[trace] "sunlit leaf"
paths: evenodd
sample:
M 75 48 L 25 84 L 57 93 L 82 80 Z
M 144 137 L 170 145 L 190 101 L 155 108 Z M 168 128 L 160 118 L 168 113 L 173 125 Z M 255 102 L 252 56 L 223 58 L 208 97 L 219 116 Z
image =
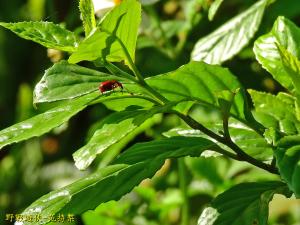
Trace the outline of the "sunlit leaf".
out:
M 255 41 L 254 48 L 254 52 L 259 63 L 282 85 L 290 91 L 293 92 L 295 87 L 294 86 L 291 78 L 287 73 L 283 65 L 279 50 L 278 49 L 276 43 L 283 47 L 285 49 L 299 59 L 300 57 L 300 50 L 299 46 L 300 34 L 300 29 L 293 23 L 287 19 L 283 17 L 278 17 L 273 26 L 271 32 L 267 34 L 262 36 Z
M 58 49 L 59 50 L 71 52 L 75 51 L 78 44 L 75 35 L 71 32 L 61 26 L 54 24 L 50 22 L 26 22 L 10 23 L 6 23 L 0 22 L 0 26 L 4 27 L 10 30 L 19 36 L 25 39 L 33 41 L 42 45 L 48 48 Z
M 268 0 L 261 0 L 256 3 L 246 11 L 238 15 L 223 25 L 212 33 L 200 39 L 196 44 L 192 53 L 192 59 L 198 61 L 202 61 L 206 62 L 210 64 L 219 64 L 231 58 L 238 53 L 241 49 L 247 45 L 256 32 L 259 26 L 266 7 L 268 3 Z
M 192 62 L 172 72 L 151 77 L 145 80 L 147 83 L 172 102 L 187 101 L 196 101 L 208 107 L 220 109 L 220 105 L 218 100 L 220 93 L 227 91 L 231 93 L 235 93 L 230 112 L 230 115 L 257 129 L 262 129 L 253 119 L 251 113 L 245 100 L 245 94 L 240 84 L 233 74 L 231 74 L 229 70 L 216 65 L 211 65 L 200 62 Z M 73 98 L 95 91 L 96 91 L 101 81 L 112 79 L 120 79 L 120 77 L 113 76 L 100 72 L 75 65 L 72 65 L 65 62 L 62 62 L 55 65 L 47 71 L 42 79 L 37 85 L 35 89 L 35 102 L 37 103 L 54 101 Z M 118 96 L 121 100 L 110 100 L 107 104 L 115 110 L 124 109 L 132 103 L 135 105 L 149 106 L 149 102 L 141 99 L 139 104 L 138 98 L 145 96 L 152 99 L 154 97 L 147 91 L 137 84 L 124 82 L 123 84 L 126 95 L 119 92 Z M 182 110 L 191 106 L 191 103 L 182 103 L 181 108 Z M 105 94 L 103 97 L 99 91 L 99 97 L 110 99 Z
M 277 45 L 278 50 L 279 50 L 283 66 L 285 70 L 289 76 L 292 81 L 294 87 L 296 92 L 296 95 L 299 99 L 300 93 L 300 62 L 298 58 L 288 51 L 282 46 L 281 45 Z
M 141 6 L 139 2 L 135 0 L 124 0 L 124 1 L 107 14 L 101 22 L 98 30 L 97 30 L 83 41 L 80 44 L 76 52 L 71 55 L 69 59 L 69 63 L 76 63 L 85 60 L 89 61 L 93 61 L 99 58 L 102 58 L 108 61 L 114 62 L 123 60 L 127 61 L 127 57 L 125 51 L 124 53 L 124 48 L 126 48 L 130 57 L 134 60 L 135 56 L 135 50 L 137 37 L 137 33 L 141 18 Z
M 300 123 L 297 118 L 296 114 L 295 107 L 283 99 L 282 95 L 276 96 L 271 94 L 250 90 L 249 92 L 255 107 L 255 111 L 256 119 L 262 123 L 266 127 L 273 127 L 274 129 L 286 134 L 296 134 L 300 132 Z
M 111 115 L 102 122 L 102 126 L 97 130 L 87 144 L 78 150 L 72 155 L 75 161 L 75 165 L 80 169 L 86 169 L 92 162 L 96 157 L 99 154 L 121 140 L 132 132 L 136 129 L 148 119 L 152 117 L 155 114 L 164 111 L 166 107 L 157 107 L 147 110 L 140 110 L 137 109 L 124 111 L 115 113 Z
M 90 94 L 77 99 L 71 102 L 63 104 L 31 118 L 0 131 L 0 149 L 5 146 L 14 143 L 22 141 L 34 137 L 39 136 L 43 134 L 48 132 L 54 128 L 57 127 L 67 121 L 73 116 L 83 109 L 91 102 L 97 97 L 97 94 Z
M 248 108 L 247 101 L 245 101 L 245 93 L 237 79 L 228 69 L 215 65 L 211 65 L 201 62 L 191 62 L 183 66 L 172 72 L 155 76 L 145 80 L 147 83 L 171 101 L 178 101 L 184 99 L 192 101 L 196 101 L 208 107 L 212 107 L 218 109 L 220 108 L 218 101 L 218 96 L 220 92 L 227 91 L 234 93 L 239 89 L 241 90 L 234 96 L 234 100 L 231 107 L 230 115 L 250 125 L 259 129 L 259 125 L 255 123 Z M 132 90 L 133 94 L 135 91 L 133 88 Z M 130 89 L 130 85 L 126 86 Z
M 232 116 L 255 127 L 259 127 L 253 119 L 247 104 L 244 100 L 244 92 L 240 84 L 233 74 L 231 74 L 229 70 L 216 65 L 211 65 L 200 62 L 192 62 L 172 72 L 151 77 L 145 80 L 147 83 L 172 102 L 177 102 L 182 100 L 189 101 L 197 101 L 209 107 L 219 108 L 218 95 L 223 91 L 228 91 L 233 94 L 239 89 L 241 90 L 234 96 L 234 100 L 230 111 Z M 121 79 L 113 76 L 78 66 L 69 64 L 64 61 L 55 65 L 47 71 L 43 78 L 38 84 L 35 89 L 35 101 L 36 103 L 73 98 L 94 91 L 98 88 L 100 82 L 106 80 L 113 79 Z M 132 83 L 124 83 L 125 90 L 132 94 L 130 97 L 148 96 L 150 98 L 154 97 L 139 85 Z M 107 102 L 111 107 L 126 108 L 131 99 L 122 100 L 128 96 L 120 94 L 119 96 L 121 100 L 114 100 L 114 102 Z M 192 105 L 189 103 L 182 103 L 186 105 Z M 136 100 L 132 99 L 131 103 Z M 140 104 L 144 104 L 145 100 L 144 101 Z
M 35 87 L 34 92 L 34 103 L 50 102 L 59 100 L 70 99 L 84 95 L 92 92 L 97 90 L 101 81 L 115 79 L 119 78 L 108 74 L 76 65 L 70 64 L 64 61 L 62 61 L 56 64 L 55 64 L 49 69 L 45 73 L 43 77 Z M 101 94 L 99 91 L 99 95 Z

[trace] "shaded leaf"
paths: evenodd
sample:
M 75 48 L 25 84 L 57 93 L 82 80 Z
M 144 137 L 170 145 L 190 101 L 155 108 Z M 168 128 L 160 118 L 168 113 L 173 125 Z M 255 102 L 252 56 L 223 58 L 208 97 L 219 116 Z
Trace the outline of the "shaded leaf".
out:
M 148 101 L 144 99 L 138 98 L 139 97 L 135 98 L 134 96 L 128 96 L 131 98 L 127 98 L 123 95 L 122 97 L 122 95 L 118 98 L 109 98 L 108 96 L 107 100 L 104 100 L 103 103 L 108 109 L 115 111 L 121 111 L 125 110 L 129 107 L 134 106 L 138 106 L 144 108 L 149 108 L 154 105 L 153 102 Z
M 278 143 L 276 151 L 274 153 L 276 158 L 276 162 L 277 166 L 279 169 L 280 174 L 282 177 L 287 183 L 289 187 L 294 193 L 297 198 L 300 198 L 300 142 L 300 136 L 289 136 L 282 138 Z
M 300 59 L 300 50 L 299 46 L 300 34 L 300 29 L 293 23 L 287 19 L 283 17 L 278 17 L 273 26 L 271 32 L 267 34 L 262 36 L 254 42 L 254 52 L 258 61 L 274 78 L 276 80 L 291 92 L 294 92 L 294 86 L 292 80 L 283 66 L 281 57 L 278 49 L 276 43 L 280 45 L 285 49 L 296 57 Z
M 220 27 L 212 33 L 200 39 L 196 44 L 194 48 L 191 56 L 193 60 L 199 61 L 203 61 L 210 64 L 220 64 L 225 61 L 231 58 L 238 53 L 241 49 L 247 45 L 256 32 L 259 26 L 265 9 L 268 3 L 268 0 L 261 0 L 256 3 L 246 11 L 238 15 Z
M 81 42 L 76 52 L 71 55 L 69 59 L 69 63 L 77 63 L 84 60 L 93 61 L 101 57 L 105 60 L 113 62 L 118 62 L 123 60 L 127 61 L 127 57 L 125 51 L 124 53 L 124 48 L 127 49 L 129 55 L 134 61 L 135 55 L 135 50 L 137 37 L 137 33 L 141 18 L 141 6 L 139 2 L 135 0 L 124 0 L 124 1 L 107 14 L 101 22 L 98 30 L 97 30 L 87 38 Z
M 218 196 L 212 203 L 212 208 L 204 210 L 198 222 L 198 225 L 204 225 L 206 220 L 209 225 L 252 225 L 256 224 L 263 225 L 267 225 L 269 203 L 272 199 L 274 194 L 278 193 L 287 195 L 291 195 L 290 194 L 285 183 L 274 181 L 269 182 L 245 183 L 239 184 L 226 191 Z
M 33 117 L 24 121 L 11 126 L 1 131 L 0 132 L 0 149 L 5 146 L 14 143 L 22 141 L 34 137 L 39 136 L 50 131 L 52 129 L 59 126 L 67 121 L 73 116 L 85 108 L 88 104 L 94 100 L 97 95 L 93 94 L 90 94 L 72 101 L 72 102 L 58 106 L 43 113 Z
M 225 178 L 222 176 L 224 175 L 219 172 L 220 170 L 220 160 L 219 158 L 211 157 L 207 157 L 205 151 L 205 154 L 198 158 L 190 158 L 190 157 L 185 159 L 185 162 L 188 168 L 193 175 L 200 178 L 201 180 L 205 179 L 211 183 L 213 185 L 218 188 L 223 186 L 225 182 Z
M 50 22 L 27 22 L 9 23 L 5 23 L 1 22 L 0 25 L 10 30 L 22 38 L 33 41 L 42 45 L 48 48 L 51 48 L 59 50 L 71 52 L 75 51 L 78 44 L 75 36 L 73 32 L 67 30 L 59 25 L 54 24 Z

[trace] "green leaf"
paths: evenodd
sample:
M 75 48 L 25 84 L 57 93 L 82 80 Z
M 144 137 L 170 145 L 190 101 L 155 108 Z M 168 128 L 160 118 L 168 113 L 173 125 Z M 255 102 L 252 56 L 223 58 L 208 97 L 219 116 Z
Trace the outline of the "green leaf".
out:
M 79 6 L 83 22 L 85 33 L 86 37 L 87 36 L 96 28 L 96 22 L 94 14 L 94 8 L 93 1 L 91 0 L 80 0 Z
M 220 109 L 218 101 L 218 93 L 224 91 L 228 91 L 234 94 L 238 88 L 240 91 L 235 95 L 230 112 L 232 116 L 244 122 L 252 127 L 257 127 L 260 129 L 253 119 L 245 99 L 245 93 L 237 79 L 228 69 L 215 65 L 211 65 L 201 62 L 191 62 L 174 71 L 165 74 L 159 75 L 146 79 L 147 83 L 170 101 L 177 101 L 184 100 L 196 101 L 206 106 Z M 131 88 L 130 84 L 126 87 L 134 93 L 139 91 Z
M 229 132 L 232 140 L 235 143 L 248 154 L 258 159 L 258 160 L 269 161 L 273 158 L 273 153 L 272 149 L 265 139 L 265 138 L 258 134 L 253 130 L 239 122 L 231 119 L 229 122 Z M 167 137 L 179 136 L 190 137 L 207 137 L 206 135 L 197 130 L 192 129 L 184 127 L 178 127 L 173 129 L 163 134 Z M 216 133 L 223 131 L 223 127 L 222 123 L 216 123 L 212 124 L 205 124 L 206 127 L 210 129 Z M 229 151 L 233 151 L 231 149 L 224 145 L 217 143 L 221 147 Z
M 105 73 L 72 64 L 68 64 L 66 61 L 62 61 L 53 65 L 51 68 L 47 70 L 42 78 L 39 83 L 35 86 L 34 93 L 34 103 L 38 103 L 49 102 L 66 99 L 70 99 L 84 95 L 98 90 L 100 82 L 107 80 L 115 79 L 119 78 Z M 101 95 L 100 91 L 98 95 Z
M 69 59 L 69 63 L 77 63 L 84 60 L 93 61 L 101 57 L 102 59 L 113 62 L 118 62 L 124 60 L 127 62 L 127 56 L 125 52 L 125 48 L 133 61 L 135 57 L 135 49 L 136 45 L 138 28 L 141 20 L 141 6 L 139 2 L 135 0 L 124 0 L 121 4 L 117 6 L 105 16 L 100 25 L 98 30 L 97 30 L 87 38 L 81 42 L 76 52 L 71 55 Z
M 112 200 L 117 200 L 131 190 L 143 180 L 154 175 L 157 170 L 162 166 L 166 158 L 188 156 L 199 156 L 204 150 L 213 148 L 214 143 L 206 139 L 196 138 L 175 137 L 146 143 L 136 144 L 123 153 L 116 160 L 114 165 L 102 169 L 95 173 L 90 175 L 67 186 L 43 196 L 28 207 L 23 213 L 23 215 L 31 215 L 35 214 L 46 215 L 50 215 L 60 213 L 69 213 L 80 214 L 90 209 L 94 209 L 100 204 Z M 24 222 L 23 225 L 36 224 Z M 48 221 L 43 221 L 42 224 L 44 224 Z
M 277 166 L 279 169 L 280 174 L 282 177 L 287 183 L 289 187 L 294 193 L 297 198 L 300 198 L 300 178 L 299 180 L 300 174 L 300 136 L 289 136 L 282 138 L 278 143 L 276 151 L 274 153 L 276 158 L 276 162 Z
M 208 12 L 208 17 L 210 21 L 212 21 L 217 11 L 221 5 L 223 1 L 224 0 L 215 0 L 211 5 Z
M 209 65 L 202 62 L 192 62 L 170 73 L 159 75 L 146 79 L 147 83 L 172 102 L 187 101 L 197 101 L 209 107 L 220 108 L 218 101 L 218 92 L 227 91 L 231 93 L 235 93 L 237 89 L 241 90 L 235 95 L 231 110 L 231 116 L 235 117 L 244 122 L 250 124 L 254 127 L 258 126 L 253 119 L 247 104 L 244 100 L 245 94 L 240 84 L 234 76 L 229 70 L 215 65 Z M 55 65 L 47 71 L 42 79 L 35 88 L 35 102 L 38 103 L 74 98 L 94 91 L 98 88 L 100 82 L 109 79 L 121 79 L 116 77 L 78 66 L 69 64 L 64 61 Z M 131 103 L 139 105 L 147 104 L 143 99 L 141 103 L 135 102 L 137 98 L 145 96 L 152 98 L 149 93 L 136 84 L 124 82 L 124 89 L 134 95 L 130 96 L 132 101 L 123 99 L 129 96 L 119 94 L 121 100 L 117 100 L 106 102 L 114 109 L 123 109 Z M 181 103 L 184 105 L 190 105 L 190 103 Z M 132 99 L 136 96 L 136 99 Z
M 164 160 L 168 158 L 175 158 L 182 157 L 188 155 L 193 157 L 200 156 L 204 150 L 213 150 L 216 145 L 215 143 L 211 141 L 204 138 L 192 137 L 173 137 L 169 138 L 142 143 L 138 143 L 134 145 L 128 149 L 116 159 L 113 163 L 116 164 L 132 164 L 136 163 L 150 159 L 159 158 Z
M 295 57 L 300 58 L 300 50 L 299 46 L 300 34 L 300 29 L 293 23 L 287 19 L 280 16 L 276 20 L 270 33 L 262 36 L 255 41 L 254 48 L 254 52 L 258 61 L 278 82 L 290 91 L 294 93 L 294 86 L 292 80 L 283 66 L 281 57 L 278 49 L 276 43 L 284 47 L 288 52 L 292 53 Z
M 155 114 L 164 111 L 166 107 L 159 106 L 148 110 L 138 110 L 134 109 L 115 113 L 109 116 L 102 122 L 102 126 L 97 130 L 87 144 L 78 150 L 73 154 L 73 159 L 74 157 L 76 167 L 79 169 L 86 169 L 92 162 L 98 154 L 100 154 L 111 146 L 118 142 L 128 135 L 136 129 L 148 119 L 152 117 Z
M 256 3 L 246 11 L 238 15 L 223 25 L 212 33 L 200 39 L 196 44 L 192 53 L 192 59 L 198 61 L 204 61 L 210 64 L 220 64 L 225 61 L 231 58 L 238 53 L 241 49 L 247 45 L 256 32 L 259 26 L 266 7 L 268 3 L 268 0 L 261 0 Z
M 299 98 L 300 94 L 300 62 L 296 56 L 295 56 L 284 48 L 283 46 L 279 45 L 277 45 L 278 50 L 279 50 L 282 61 L 283 66 L 285 70 L 291 79 L 297 95 L 297 98 Z
M 245 183 L 239 184 L 235 186 L 221 194 L 212 202 L 212 206 L 202 212 L 204 213 L 199 217 L 198 225 L 252 225 L 256 224 L 263 225 L 267 225 L 269 207 L 269 203 L 272 199 L 274 194 L 278 193 L 281 194 L 290 195 L 285 183 L 274 181 L 269 182 Z
M 260 122 L 266 127 L 272 127 L 276 130 L 289 135 L 292 134 L 296 134 L 300 132 L 300 124 L 298 120 L 296 115 L 295 106 L 288 102 L 286 102 L 286 98 L 284 98 L 280 95 L 276 96 L 271 94 L 250 90 L 249 92 L 255 107 L 256 119 Z
M 99 204 L 112 200 L 117 200 L 125 194 L 129 192 L 133 187 L 137 185 L 145 178 L 153 176 L 156 170 L 162 166 L 162 162 L 156 162 L 158 161 L 152 163 L 152 168 L 146 167 L 150 165 L 145 162 L 132 165 L 117 165 L 109 166 L 100 170 L 100 171 L 92 174 L 65 187 L 49 193 L 41 197 L 28 207 L 22 214 L 25 215 L 32 215 L 39 214 L 47 218 L 39 223 L 23 222 L 22 225 L 38 225 L 48 223 L 47 219 L 50 215 L 59 213 L 66 214 L 70 213 L 78 215 L 88 210 L 96 208 Z
M 48 48 L 51 48 L 59 50 L 71 52 L 75 51 L 78 44 L 75 36 L 73 32 L 67 30 L 61 26 L 54 24 L 50 22 L 27 22 L 9 23 L 5 23 L 1 22 L 0 25 L 10 30 L 22 38 L 33 41 L 42 45 Z
M 71 102 L 58 106 L 43 113 L 38 115 L 0 131 L 0 149 L 7 145 L 25 140 L 34 137 L 39 136 L 50 131 L 52 129 L 59 126 L 67 121 L 73 116 L 86 107 L 97 95 L 91 94 L 80 98 L 76 99 Z
M 132 105 L 136 105 L 144 107 L 150 107 L 154 104 L 148 100 L 145 100 L 140 94 L 136 97 L 129 93 L 126 88 L 127 86 L 126 82 L 123 82 L 124 78 L 108 74 L 101 72 L 76 65 L 67 63 L 66 61 L 60 61 L 59 63 L 55 64 L 47 70 L 41 80 L 36 86 L 34 90 L 34 102 L 35 104 L 39 103 L 50 102 L 68 99 L 73 99 L 89 93 L 96 92 L 98 93 L 98 101 L 103 103 L 110 109 L 119 111 L 123 110 Z M 122 81 L 124 88 L 123 92 L 116 90 L 111 93 L 101 94 L 98 88 L 101 82 L 105 81 L 108 80 L 117 80 Z

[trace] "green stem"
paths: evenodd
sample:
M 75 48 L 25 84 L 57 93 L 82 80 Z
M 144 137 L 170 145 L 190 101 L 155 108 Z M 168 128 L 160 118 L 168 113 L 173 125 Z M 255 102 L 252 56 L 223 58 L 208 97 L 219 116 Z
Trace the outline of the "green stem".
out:
M 126 58 L 129 65 L 137 79 L 137 81 L 135 80 L 133 81 L 137 83 L 145 89 L 151 94 L 158 99 L 161 103 L 161 106 L 169 101 L 165 98 L 159 93 L 150 87 L 145 81 L 143 77 L 137 68 L 130 55 L 126 47 L 121 40 L 117 37 L 116 38 L 116 39 L 119 43 L 121 46 Z M 108 33 L 111 35 L 111 34 L 109 31 Z
M 223 124 L 224 138 L 227 139 L 231 139 L 229 131 L 228 122 L 228 117 L 224 117 L 223 120 Z
M 162 105 L 168 102 L 168 100 L 155 90 L 148 85 L 145 81 L 143 77 L 137 68 L 130 55 L 128 51 L 121 40 L 118 39 L 120 44 L 121 44 L 123 51 L 128 62 L 132 70 L 138 81 L 137 83 L 145 89 L 160 101 Z
M 190 216 L 189 211 L 189 202 L 187 190 L 187 179 L 186 181 L 187 174 L 184 158 L 179 158 L 178 160 L 179 184 L 182 196 L 183 196 L 183 202 L 181 214 L 181 225 L 189 225 Z

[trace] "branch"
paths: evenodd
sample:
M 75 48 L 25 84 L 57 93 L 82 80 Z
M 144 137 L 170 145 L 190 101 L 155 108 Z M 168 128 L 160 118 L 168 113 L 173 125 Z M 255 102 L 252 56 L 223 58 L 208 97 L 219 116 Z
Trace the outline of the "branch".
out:
M 172 111 L 174 113 L 187 123 L 191 128 L 199 130 L 210 137 L 223 144 L 232 149 L 236 154 L 236 156 L 234 155 L 235 159 L 241 161 L 245 161 L 255 166 L 274 174 L 279 174 L 277 168 L 271 165 L 262 162 L 245 153 L 240 147 L 235 144 L 232 140 L 225 137 L 220 136 L 208 129 L 189 116 L 184 115 L 176 111 Z M 226 152 L 227 153 L 223 155 L 228 155 L 228 154 L 227 150 Z M 231 154 L 229 157 L 233 158 Z M 224 151 L 226 150 L 221 150 Z

